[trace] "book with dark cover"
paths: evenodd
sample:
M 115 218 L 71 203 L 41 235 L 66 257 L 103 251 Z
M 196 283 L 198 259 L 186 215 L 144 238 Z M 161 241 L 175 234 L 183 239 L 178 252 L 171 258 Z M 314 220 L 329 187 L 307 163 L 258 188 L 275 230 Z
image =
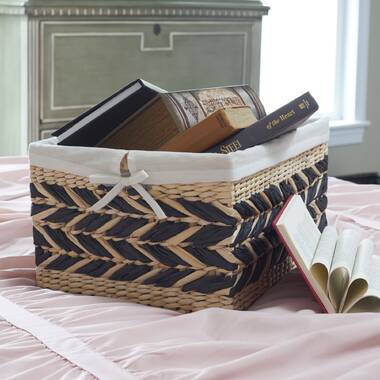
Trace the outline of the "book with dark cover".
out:
M 80 146 L 84 146 L 91 147 L 96 146 L 107 136 L 112 133 L 114 129 L 118 128 L 122 123 L 155 97 L 159 93 L 166 91 L 141 79 L 137 79 L 119 90 L 115 93 L 68 123 L 53 134 L 58 137 L 59 145 Z
M 228 153 L 249 148 L 261 144 L 297 128 L 313 114 L 318 110 L 318 104 L 309 92 L 308 92 L 299 97 L 268 115 L 262 118 L 249 127 L 226 139 L 220 143 L 209 149 L 205 152 L 212 153 Z
M 236 85 L 232 86 L 200 89 L 160 93 L 124 122 L 98 144 L 99 147 L 134 150 L 157 150 L 171 139 L 196 125 L 216 111 L 222 108 L 248 106 L 257 120 L 266 115 L 263 105 L 253 89 L 247 85 Z

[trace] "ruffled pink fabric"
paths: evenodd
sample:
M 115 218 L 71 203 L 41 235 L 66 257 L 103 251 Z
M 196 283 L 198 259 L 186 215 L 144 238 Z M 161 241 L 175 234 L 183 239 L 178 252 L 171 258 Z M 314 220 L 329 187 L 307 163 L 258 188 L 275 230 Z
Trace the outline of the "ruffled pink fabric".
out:
M 88 350 L 100 355 L 125 372 L 125 378 L 131 375 L 141 379 L 165 379 L 169 380 L 212 379 L 309 379 L 378 379 L 380 375 L 380 316 L 372 313 L 333 315 L 321 314 L 319 308 L 298 273 L 294 271 L 268 292 L 248 311 L 234 311 L 211 309 L 184 315 L 172 311 L 144 306 L 108 298 L 74 295 L 38 288 L 35 283 L 29 197 L 24 195 L 28 192 L 28 166 L 26 158 L 0 158 L 0 295 L 46 322 L 41 328 L 61 327 L 71 336 L 83 342 Z M 0 309 L 0 379 L 54 380 L 93 379 L 94 375 L 50 348 L 31 333 L 5 320 Z M 376 241 L 376 253 L 380 255 L 380 186 L 356 185 L 331 178 L 329 185 L 329 199 L 328 220 L 340 228 L 355 228 Z

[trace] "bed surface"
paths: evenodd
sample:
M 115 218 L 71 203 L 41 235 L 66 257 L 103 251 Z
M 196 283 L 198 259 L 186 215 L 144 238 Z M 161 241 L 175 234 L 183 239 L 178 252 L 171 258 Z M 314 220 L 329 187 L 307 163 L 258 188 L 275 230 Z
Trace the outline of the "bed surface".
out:
M 97 377 L 104 379 L 165 379 L 169 380 L 212 379 L 378 379 L 380 371 L 380 315 L 371 313 L 334 315 L 321 314 L 318 306 L 298 273 L 294 270 L 245 312 L 211 309 L 185 315 L 174 312 L 101 297 L 79 296 L 35 287 L 31 220 L 30 213 L 28 166 L 26 158 L 0 158 L 0 379 L 93 379 Z M 363 237 L 371 237 L 376 243 L 375 253 L 380 254 L 380 185 L 358 185 L 330 178 L 328 220 L 340 229 L 350 227 L 360 230 Z

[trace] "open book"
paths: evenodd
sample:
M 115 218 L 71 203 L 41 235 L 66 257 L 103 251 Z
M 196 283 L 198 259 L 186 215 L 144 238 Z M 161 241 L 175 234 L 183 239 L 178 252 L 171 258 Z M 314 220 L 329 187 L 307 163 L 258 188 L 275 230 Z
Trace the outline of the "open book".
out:
M 325 311 L 329 313 L 364 312 L 380 312 L 380 257 L 373 255 L 374 245 L 372 241 L 368 239 L 361 240 L 359 232 L 349 229 L 345 230 L 338 235 L 337 230 L 331 226 L 326 227 L 321 234 L 299 195 L 295 195 L 289 199 L 273 223 L 275 229 L 317 300 Z

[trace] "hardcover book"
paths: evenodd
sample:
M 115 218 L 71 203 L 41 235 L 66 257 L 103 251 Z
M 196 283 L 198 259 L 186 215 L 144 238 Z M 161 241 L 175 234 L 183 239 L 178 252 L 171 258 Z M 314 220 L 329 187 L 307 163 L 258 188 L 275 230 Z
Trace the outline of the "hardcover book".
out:
M 313 114 L 318 110 L 318 104 L 309 92 L 308 92 L 268 115 L 259 119 L 250 127 L 243 130 L 210 148 L 207 153 L 230 153 L 239 150 L 243 150 L 263 143 L 295 129 L 303 123 Z
M 126 119 L 101 141 L 98 146 L 110 148 L 148 150 L 156 150 L 177 135 L 194 126 L 219 109 L 236 106 L 247 106 L 251 108 L 257 120 L 265 116 L 265 111 L 261 102 L 253 90 L 247 85 L 236 86 L 172 92 L 159 93 L 130 117 Z
M 287 202 L 272 224 L 301 273 L 307 284 L 324 311 L 331 313 L 371 312 L 380 312 L 380 257 L 374 254 L 374 243 L 368 239 L 361 240 L 358 232 L 350 229 L 344 230 L 339 234 L 334 226 L 327 226 L 321 234 L 314 222 L 300 196 L 295 194 Z
M 194 126 L 175 136 L 158 149 L 161 151 L 186 152 L 194 152 L 192 153 L 202 152 L 242 129 L 246 128 L 257 120 L 251 108 L 247 106 L 237 106 L 234 107 L 219 109 Z
M 90 109 L 68 123 L 53 134 L 58 137 L 59 145 L 80 146 L 84 146 L 91 147 L 96 146 L 117 127 L 146 104 L 159 93 L 166 91 L 152 84 L 141 79 L 137 79 L 124 87 L 109 97 Z

